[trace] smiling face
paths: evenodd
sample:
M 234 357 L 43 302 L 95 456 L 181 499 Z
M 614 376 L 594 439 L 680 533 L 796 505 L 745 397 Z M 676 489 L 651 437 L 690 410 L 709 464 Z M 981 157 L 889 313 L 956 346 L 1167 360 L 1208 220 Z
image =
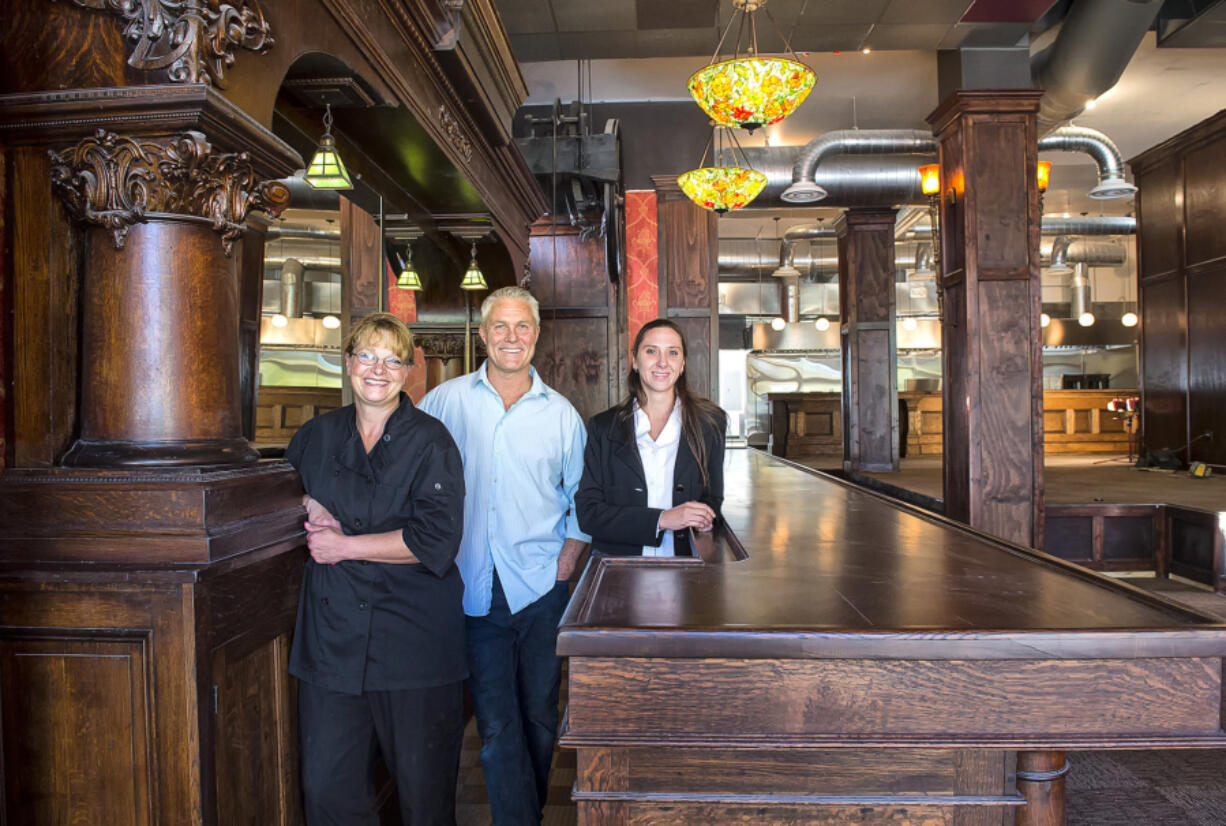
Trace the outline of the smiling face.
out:
M 346 355 L 346 367 L 349 374 L 355 403 L 372 406 L 399 405 L 399 394 L 404 384 L 407 369 L 403 356 L 388 346 L 389 342 L 380 336 L 373 336 L 359 345 L 355 345 L 353 352 Z M 371 365 L 363 363 L 372 359 Z
M 540 333 L 539 327 L 533 317 L 531 305 L 525 300 L 508 298 L 496 301 L 483 318 L 479 332 L 488 353 L 488 369 L 497 371 L 507 378 L 527 372 L 534 354 L 535 346 Z
M 685 362 L 683 341 L 676 331 L 666 326 L 660 326 L 649 330 L 644 334 L 632 359 L 634 368 L 638 371 L 644 391 L 659 393 L 671 392 L 684 371 Z

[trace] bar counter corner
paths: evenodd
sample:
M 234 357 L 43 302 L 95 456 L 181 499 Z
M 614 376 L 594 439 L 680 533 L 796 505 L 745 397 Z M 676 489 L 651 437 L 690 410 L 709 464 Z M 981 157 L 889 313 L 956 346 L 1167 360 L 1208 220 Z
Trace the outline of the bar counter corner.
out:
M 578 750 L 575 791 L 580 826 L 725 823 L 998 826 L 1063 824 L 1067 750 L 1226 747 L 1222 724 L 1222 658 L 1226 653 L 1226 625 L 1131 587 L 757 451 L 732 449 L 727 453 L 724 552 L 701 559 L 600 558 L 587 567 L 559 629 L 558 653 L 569 658 L 569 703 L 561 745 Z

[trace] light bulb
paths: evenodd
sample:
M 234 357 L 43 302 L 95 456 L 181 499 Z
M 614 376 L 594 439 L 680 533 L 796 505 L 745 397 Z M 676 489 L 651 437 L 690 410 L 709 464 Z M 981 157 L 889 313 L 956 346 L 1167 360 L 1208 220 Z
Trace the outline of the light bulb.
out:
M 781 317 L 775 317 L 770 323 L 772 328 L 776 331 L 781 331 L 785 329 L 786 324 L 785 320 Z
M 272 326 L 280 328 L 286 327 L 288 323 L 288 318 L 284 315 L 279 313 L 273 315 L 270 319 Z
M 1051 318 L 1048 313 L 1043 312 L 1040 316 L 1040 321 L 1041 327 L 1045 328 L 1049 326 L 1051 322 Z
M 341 325 L 340 319 L 333 315 L 327 315 L 322 318 L 322 325 L 328 329 L 338 329 Z
M 915 319 L 911 317 L 907 317 L 902 322 L 902 328 L 907 331 L 915 331 L 918 325 Z
M 1135 327 L 1138 323 L 1138 315 L 1134 312 L 1129 311 L 1124 314 L 1121 319 L 1121 323 L 1126 327 Z
M 830 322 L 827 318 L 823 317 L 819 317 L 815 322 L 815 326 L 817 330 L 822 331 L 828 330 L 830 326 Z
M 1078 319 L 1078 323 L 1080 326 L 1087 327 L 1092 326 L 1095 322 L 1095 317 L 1092 313 L 1087 311 L 1081 314 Z

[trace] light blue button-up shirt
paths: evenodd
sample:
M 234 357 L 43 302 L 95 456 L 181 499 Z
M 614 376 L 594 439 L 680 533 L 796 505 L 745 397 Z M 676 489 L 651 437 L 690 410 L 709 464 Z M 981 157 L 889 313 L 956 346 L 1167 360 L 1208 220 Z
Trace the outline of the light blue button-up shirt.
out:
M 533 367 L 531 389 L 506 410 L 497 390 L 489 383 L 484 363 L 477 371 L 440 384 L 422 399 L 419 408 L 442 421 L 456 441 L 463 459 L 466 491 L 463 538 L 456 562 L 465 585 L 463 604 L 466 615 L 483 616 L 489 613 L 493 575 L 496 570 L 512 613 L 517 612 L 547 593 L 556 583 L 558 556 L 567 537 L 587 542 L 590 538 L 579 530 L 573 498 L 582 474 L 586 432 L 581 418 L 570 402 L 543 382 Z

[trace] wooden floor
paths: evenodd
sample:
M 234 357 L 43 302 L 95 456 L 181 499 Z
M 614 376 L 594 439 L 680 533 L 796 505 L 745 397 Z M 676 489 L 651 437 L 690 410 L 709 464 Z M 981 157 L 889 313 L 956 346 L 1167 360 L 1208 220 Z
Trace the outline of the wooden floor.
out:
M 1106 459 L 1099 454 L 1048 455 L 1045 464 L 1046 502 L 1054 504 L 1091 504 L 1095 503 L 1124 504 L 1173 504 L 1213 511 L 1226 510 L 1226 472 L 1206 478 L 1192 478 L 1185 472 L 1163 472 L 1134 469 L 1125 457 Z M 934 498 L 942 498 L 941 457 L 903 458 L 899 472 L 892 473 L 867 473 L 863 475 Z M 818 469 L 833 467 L 829 459 L 821 458 L 802 462 Z

